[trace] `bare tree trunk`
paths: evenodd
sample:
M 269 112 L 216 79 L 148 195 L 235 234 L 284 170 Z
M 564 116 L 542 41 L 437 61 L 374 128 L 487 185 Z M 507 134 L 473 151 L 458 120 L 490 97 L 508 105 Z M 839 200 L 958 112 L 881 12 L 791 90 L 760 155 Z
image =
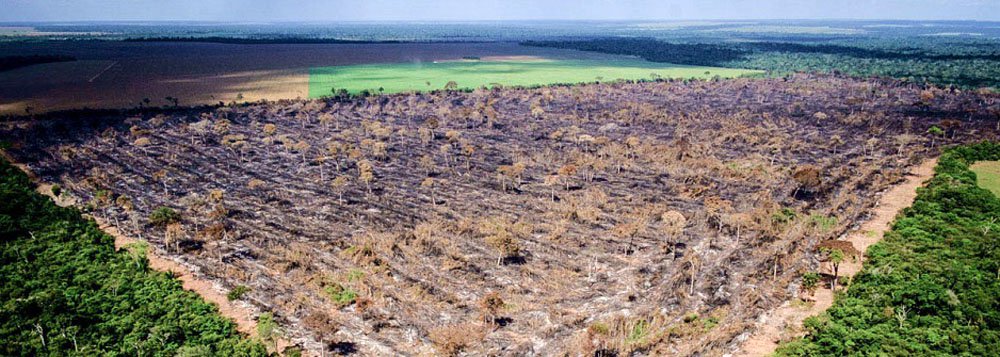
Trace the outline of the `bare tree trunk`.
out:
M 689 294 L 689 295 L 693 295 L 693 293 L 695 286 L 697 270 L 697 265 L 693 262 L 691 264 L 692 273 L 691 271 Z
M 831 290 L 836 291 L 836 288 L 838 284 L 839 274 L 839 264 L 833 264 L 833 270 L 834 276 L 831 282 Z
M 44 334 L 44 330 L 40 324 L 36 323 L 37 324 L 34 324 L 35 329 L 39 336 L 41 340 L 43 347 L 47 347 L 47 346 Z

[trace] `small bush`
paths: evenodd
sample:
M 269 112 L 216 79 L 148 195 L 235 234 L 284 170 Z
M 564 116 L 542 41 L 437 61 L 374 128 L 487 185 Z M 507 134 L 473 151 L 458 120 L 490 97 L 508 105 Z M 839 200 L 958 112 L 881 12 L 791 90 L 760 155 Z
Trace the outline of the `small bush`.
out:
M 244 285 L 239 285 L 228 292 L 227 297 L 228 301 L 240 300 L 244 295 L 250 291 L 250 288 Z
M 302 355 L 302 351 L 299 347 L 290 346 L 285 348 L 281 355 L 285 357 L 301 357 Z
M 442 354 L 450 356 L 455 356 L 475 343 L 482 340 L 484 336 L 482 329 L 472 324 L 464 323 L 439 327 L 431 330 L 428 337 Z
M 347 278 L 349 282 L 351 282 L 359 280 L 363 278 L 365 274 L 363 271 L 356 269 L 352 269 L 348 274 Z
M 706 331 L 710 330 L 719 324 L 719 318 L 713 317 L 710 317 L 703 319 L 703 326 Z
M 179 222 L 180 218 L 180 214 L 174 210 L 168 207 L 159 207 L 152 212 L 149 217 L 149 223 L 155 226 L 165 226 L 171 223 Z
M 610 329 L 608 325 L 604 323 L 598 322 L 594 322 L 596 323 L 591 324 L 588 330 L 589 330 L 590 333 L 598 335 L 606 335 L 609 333 Z
M 337 305 L 342 307 L 354 303 L 357 298 L 357 293 L 353 290 L 340 284 L 335 283 L 325 287 L 324 290 Z
M 641 340 L 647 336 L 649 332 L 649 323 L 645 320 L 637 320 L 633 326 L 626 339 L 626 343 L 633 343 L 637 342 Z
M 51 192 L 53 195 L 53 196 L 57 197 L 61 196 L 62 190 L 60 185 L 56 184 L 51 186 Z
M 817 214 L 814 214 L 810 216 L 811 223 L 818 229 L 823 232 L 827 232 L 834 228 L 837 225 L 838 221 L 836 216 L 831 216 L 829 217 Z
M 802 290 L 810 293 L 814 292 L 818 285 L 820 281 L 821 277 L 818 273 L 814 272 L 808 272 L 803 275 L 802 280 Z

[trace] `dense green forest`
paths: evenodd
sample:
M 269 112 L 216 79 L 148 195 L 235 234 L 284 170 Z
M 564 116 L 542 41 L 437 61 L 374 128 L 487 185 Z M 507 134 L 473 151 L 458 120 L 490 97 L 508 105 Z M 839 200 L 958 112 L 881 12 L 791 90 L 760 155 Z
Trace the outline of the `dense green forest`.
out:
M 787 356 L 850 355 L 987 356 L 1000 351 L 1000 223 L 1000 199 L 976 184 L 976 176 L 968 167 L 975 161 L 1000 159 L 1000 144 L 983 143 L 948 149 L 940 158 L 935 177 L 919 190 L 914 204 L 903 212 L 882 241 L 868 249 L 868 261 L 847 289 L 825 314 L 805 320 L 809 335 L 780 347 L 778 354 Z
M 5 161 L 0 160 L 0 293 L 0 356 L 54 356 L 77 355 L 136 356 L 258 356 L 267 354 L 264 345 L 239 336 L 234 323 L 219 316 L 215 307 L 192 292 L 183 290 L 180 283 L 168 274 L 150 270 L 141 245 L 127 251 L 115 252 L 113 238 L 101 232 L 93 221 L 85 220 L 76 209 L 58 207 L 46 197 L 33 191 L 33 185 L 23 173 Z
M 911 81 L 960 86 L 965 88 L 1000 87 L 1000 46 L 993 42 L 971 41 L 952 41 L 914 38 L 873 38 L 848 40 L 809 41 L 790 39 L 786 42 L 776 38 L 760 41 L 670 42 L 646 38 L 624 38 L 554 41 L 527 41 L 522 44 L 543 47 L 565 48 L 597 52 L 638 56 L 650 61 L 683 64 L 766 70 L 775 75 L 782 75 L 792 72 L 838 72 L 860 77 L 879 76 L 894 77 Z

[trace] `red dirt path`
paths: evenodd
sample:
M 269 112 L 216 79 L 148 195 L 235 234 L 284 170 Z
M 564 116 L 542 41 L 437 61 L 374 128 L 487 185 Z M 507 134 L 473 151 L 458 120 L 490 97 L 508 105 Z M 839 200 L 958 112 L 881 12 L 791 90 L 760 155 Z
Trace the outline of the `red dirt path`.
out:
M 769 314 L 765 320 L 759 324 L 757 330 L 743 344 L 740 350 L 733 356 L 764 356 L 774 353 L 780 342 L 802 335 L 802 323 L 804 319 L 823 312 L 833 305 L 833 291 L 822 286 L 813 296 L 814 302 L 804 305 L 788 301 Z M 912 204 L 916 196 L 916 189 L 922 186 L 924 182 L 932 177 L 937 162 L 936 158 L 925 161 L 911 171 L 904 182 L 894 186 L 884 193 L 877 205 L 871 213 L 871 219 L 863 223 L 860 228 L 850 233 L 846 240 L 850 242 L 861 252 L 866 252 L 869 247 L 881 240 L 885 232 L 889 230 L 899 212 Z M 840 265 L 841 277 L 852 277 L 862 269 L 863 259 L 847 261 Z

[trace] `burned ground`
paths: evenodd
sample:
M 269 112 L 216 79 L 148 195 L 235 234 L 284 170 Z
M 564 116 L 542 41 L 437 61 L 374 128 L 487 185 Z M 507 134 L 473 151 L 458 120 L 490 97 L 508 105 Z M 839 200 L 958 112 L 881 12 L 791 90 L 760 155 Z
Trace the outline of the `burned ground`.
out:
M 276 314 L 290 337 L 311 351 L 418 354 L 424 352 L 516 355 L 570 353 L 718 354 L 730 351 L 759 315 L 790 297 L 802 272 L 816 271 L 815 245 L 840 235 L 865 217 L 881 191 L 899 180 L 909 167 L 949 143 L 996 138 L 998 95 L 919 87 L 894 81 L 799 75 L 788 78 L 609 84 L 277 102 L 136 116 L 12 122 L 4 134 L 13 143 L 9 153 L 86 205 L 91 212 L 150 242 L 157 250 L 199 267 L 200 273 L 229 287 L 248 286 L 244 299 Z M 179 220 L 164 216 L 162 206 L 178 212 Z

